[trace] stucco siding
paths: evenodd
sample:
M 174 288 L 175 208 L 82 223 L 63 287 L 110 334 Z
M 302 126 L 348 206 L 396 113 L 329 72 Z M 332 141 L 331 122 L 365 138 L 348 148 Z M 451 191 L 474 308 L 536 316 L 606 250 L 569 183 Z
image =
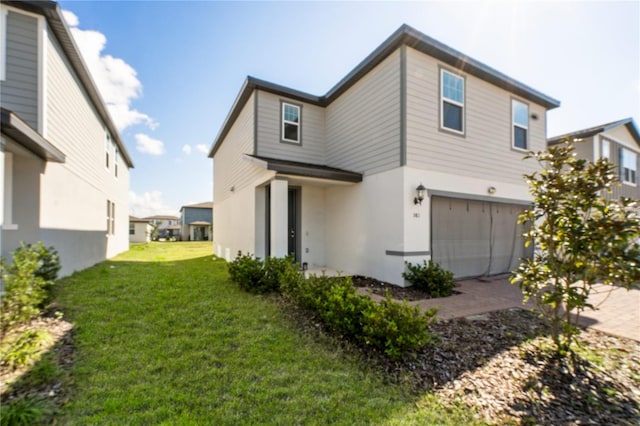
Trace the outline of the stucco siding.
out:
M 326 121 L 327 165 L 363 173 L 368 175 L 391 169 L 400 165 L 400 103 L 401 99 L 400 92 L 401 81 L 400 76 L 400 49 L 388 57 L 326 108 Z
M 35 129 L 38 130 L 38 22 L 37 18 L 10 10 L 9 9 L 6 18 L 6 79 L 0 83 L 0 95 L 2 106 L 14 112 Z
M 248 162 L 243 158 L 243 154 L 253 154 L 254 150 L 254 105 L 255 91 L 245 105 L 214 157 L 214 199 L 216 203 L 223 201 L 253 182 L 264 170 Z
M 505 182 L 516 183 L 523 181 L 522 175 L 536 167 L 533 161 L 522 161 L 525 152 L 512 148 L 512 127 L 511 109 L 512 99 L 520 100 L 529 106 L 529 149 L 536 151 L 545 149 L 546 141 L 545 126 L 546 112 L 544 107 L 516 98 L 509 92 L 470 75 L 465 75 L 414 49 L 407 48 L 407 165 L 416 168 L 480 178 L 489 178 Z M 440 98 L 439 77 L 441 67 L 464 76 L 465 81 L 464 136 L 454 134 L 440 130 Z M 538 116 L 533 120 L 532 115 Z
M 326 159 L 325 128 L 325 112 L 324 108 L 314 105 L 303 103 L 262 91 L 258 91 L 253 95 L 257 97 L 257 155 L 273 158 L 316 164 L 324 164 Z M 301 144 L 281 142 L 281 116 L 282 102 L 287 102 L 301 107 Z

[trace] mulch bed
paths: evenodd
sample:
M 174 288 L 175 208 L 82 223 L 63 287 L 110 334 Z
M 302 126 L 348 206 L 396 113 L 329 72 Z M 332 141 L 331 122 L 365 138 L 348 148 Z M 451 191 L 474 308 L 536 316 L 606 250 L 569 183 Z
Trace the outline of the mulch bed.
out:
M 422 290 L 412 287 L 402 287 L 372 278 L 359 275 L 350 276 L 355 287 L 367 289 L 368 292 L 385 297 L 387 292 L 389 292 L 393 299 L 400 300 L 414 301 L 428 299 L 432 298 L 430 294 Z M 452 294 L 461 294 L 454 290 Z

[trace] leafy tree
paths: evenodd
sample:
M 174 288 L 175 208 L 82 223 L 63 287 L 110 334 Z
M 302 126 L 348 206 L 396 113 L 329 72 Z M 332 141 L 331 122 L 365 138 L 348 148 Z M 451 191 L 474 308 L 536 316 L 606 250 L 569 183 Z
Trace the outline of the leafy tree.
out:
M 542 152 L 530 153 L 524 158 L 535 158 L 542 166 L 543 170 L 526 176 L 535 205 L 520 216 L 520 222 L 531 225 L 526 235 L 528 245 L 534 244 L 536 250 L 533 258 L 524 261 L 511 278 L 512 283 L 517 283 L 524 292 L 525 301 L 533 298 L 541 315 L 549 325 L 556 352 L 559 356 L 568 356 L 576 336 L 580 331 L 577 327 L 580 315 L 586 309 L 596 310 L 588 301 L 595 283 L 623 286 L 628 289 L 640 283 L 640 203 L 629 199 L 607 200 L 604 193 L 611 193 L 612 185 L 620 185 L 614 165 L 602 158 L 594 163 L 575 158 L 573 142 L 568 141 Z

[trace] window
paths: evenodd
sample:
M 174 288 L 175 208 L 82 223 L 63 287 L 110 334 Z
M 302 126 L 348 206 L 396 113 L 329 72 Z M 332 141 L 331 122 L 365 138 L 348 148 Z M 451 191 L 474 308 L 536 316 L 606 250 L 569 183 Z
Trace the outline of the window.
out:
M 610 143 L 607 139 L 602 139 L 602 143 L 601 158 L 608 160 L 610 160 Z
M 105 166 L 108 170 L 109 168 L 110 164 L 110 160 L 111 140 L 110 135 L 106 130 L 105 135 Z
M 117 179 L 118 175 L 118 168 L 119 152 L 117 146 L 114 146 L 114 170 L 115 176 Z
M 115 234 L 115 203 L 114 203 L 109 200 L 107 200 L 107 235 L 111 235 Z
M 514 148 L 526 150 L 528 147 L 528 122 L 529 114 L 528 105 L 516 100 L 512 100 L 512 127 L 513 131 L 512 136 L 512 143 Z
M 624 183 L 635 185 L 637 177 L 637 154 L 631 151 L 624 148 L 620 148 L 620 174 L 621 172 L 620 180 Z
M 442 69 L 441 74 L 441 128 L 454 131 L 460 133 L 464 133 L 464 78 Z
M 282 103 L 282 140 L 289 142 L 300 143 L 300 108 L 299 106 L 286 103 Z
M 135 235 L 135 225 L 134 223 L 130 223 L 129 226 L 129 235 Z

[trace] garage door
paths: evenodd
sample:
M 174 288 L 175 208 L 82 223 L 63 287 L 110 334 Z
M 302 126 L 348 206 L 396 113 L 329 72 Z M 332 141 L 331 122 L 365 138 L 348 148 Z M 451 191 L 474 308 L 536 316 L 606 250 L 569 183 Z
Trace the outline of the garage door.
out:
M 456 278 L 471 277 L 507 273 L 517 268 L 522 257 L 530 257 L 533 249 L 524 247 L 523 226 L 517 223 L 518 215 L 527 207 L 519 205 L 439 197 L 432 197 L 431 211 L 432 217 L 432 259 L 444 268 L 453 272 Z

